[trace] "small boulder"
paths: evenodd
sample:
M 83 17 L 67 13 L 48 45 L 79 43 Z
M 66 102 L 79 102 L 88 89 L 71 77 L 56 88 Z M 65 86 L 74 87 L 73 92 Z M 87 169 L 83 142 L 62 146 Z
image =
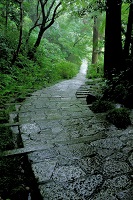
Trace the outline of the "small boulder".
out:
M 86 98 L 86 100 L 87 104 L 91 104 L 97 100 L 97 97 L 94 95 L 89 93 Z

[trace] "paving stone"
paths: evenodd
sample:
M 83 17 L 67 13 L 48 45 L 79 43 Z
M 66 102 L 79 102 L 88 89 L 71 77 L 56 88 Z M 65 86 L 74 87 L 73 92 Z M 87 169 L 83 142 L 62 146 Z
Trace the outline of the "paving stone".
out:
M 118 176 L 112 179 L 109 179 L 105 181 L 102 187 L 103 188 L 107 189 L 108 187 L 112 192 L 113 190 L 113 194 L 115 191 L 119 191 L 121 189 L 131 186 L 131 180 L 127 177 L 129 176 L 123 175 L 119 176 Z
M 116 161 L 112 159 L 113 160 L 107 160 L 105 163 L 103 167 L 103 171 L 104 175 L 106 175 L 108 177 L 114 177 L 114 176 L 127 173 L 131 171 L 131 169 L 127 163 L 126 162 Z
M 54 148 L 48 148 L 41 151 L 38 151 L 31 153 L 28 154 L 29 159 L 32 163 L 41 162 L 42 162 L 46 159 L 51 158 L 56 158 L 54 157 L 58 156 L 58 151 Z
M 35 177 L 36 178 L 38 183 L 42 183 L 46 182 L 50 180 L 54 171 L 56 164 L 57 161 L 53 159 L 51 160 L 47 159 L 46 158 L 44 162 L 40 162 L 33 164 L 32 165 L 32 169 L 34 173 Z
M 57 143 L 63 141 L 61 142 L 65 141 L 69 141 L 70 140 L 70 136 L 69 133 L 64 132 L 66 131 L 63 132 L 64 131 L 60 132 L 57 134 L 56 132 L 56 136 L 52 141 L 53 143 Z
M 120 152 L 116 151 L 118 152 L 113 152 L 112 155 L 111 155 L 107 158 L 112 159 L 119 161 L 126 161 L 127 160 L 127 156 L 129 156 L 124 153 Z
M 43 130 L 50 128 L 56 128 L 54 127 L 62 128 L 59 122 L 59 120 L 41 120 L 43 121 L 38 121 L 37 124 L 40 129 Z
M 68 183 L 66 186 L 66 190 L 68 187 L 71 191 L 75 191 L 81 199 L 87 199 L 93 194 L 97 187 L 99 187 L 102 183 L 103 179 L 101 175 L 99 174 L 95 175 L 89 176 L 86 178 L 81 178 L 72 183 Z
M 117 194 L 117 198 L 118 196 L 119 200 L 133 200 L 133 187 L 130 188 L 126 190 L 121 191 L 118 193 Z
M 36 138 L 36 140 L 31 140 L 30 137 L 26 137 L 25 135 L 21 135 L 24 145 L 24 147 L 27 147 L 25 148 L 30 147 L 31 147 L 31 148 L 38 145 L 39 146 L 43 148 L 44 148 L 45 145 L 48 144 L 46 140 L 41 141 L 41 140 Z
M 97 148 L 96 146 L 97 152 L 99 155 L 99 156 L 104 158 L 109 157 L 113 154 L 114 150 L 115 149 L 101 148 Z
M 113 194 L 111 194 L 111 192 L 107 190 L 106 191 L 102 190 L 101 189 L 100 194 L 99 192 L 96 196 L 91 199 L 92 200 L 118 200 L 118 198 Z
M 21 134 L 22 133 L 24 133 L 28 135 L 32 133 L 36 133 L 40 132 L 40 130 L 39 126 L 35 123 L 28 123 L 26 124 L 22 124 L 20 127 Z
M 93 157 L 86 157 L 81 159 L 77 161 L 78 164 L 81 168 L 82 169 L 88 174 L 92 174 L 92 175 L 96 173 L 96 172 L 100 172 L 102 170 L 100 170 L 102 166 L 102 164 L 103 164 L 101 160 L 98 156 L 94 154 Z
M 81 198 L 76 195 L 74 191 L 64 189 L 62 184 L 59 184 L 58 182 L 58 184 L 54 182 L 50 182 L 52 183 L 48 183 L 43 186 L 41 184 L 39 187 L 42 197 L 43 195 L 43 200 L 68 200 L 72 199 L 70 200 L 81 200 Z
M 132 152 L 129 158 L 129 161 L 133 168 L 133 152 Z
M 118 149 L 119 150 L 123 145 L 123 143 L 116 137 L 112 137 L 114 138 L 108 138 L 95 141 L 90 144 L 93 146 L 95 146 L 99 148 L 100 147 L 101 148 Z
M 69 158 L 74 158 L 76 159 L 81 158 L 92 155 L 96 152 L 95 151 L 93 147 L 87 144 L 80 143 L 80 144 L 64 145 L 62 146 L 61 144 L 58 148 L 58 149 L 60 153 L 60 155 L 65 156 Z
M 70 165 L 72 166 L 63 166 L 56 168 L 54 172 L 53 173 L 52 179 L 55 181 L 61 182 L 72 181 L 73 181 L 78 178 L 82 176 L 85 176 L 85 172 L 79 167 L 75 166 Z

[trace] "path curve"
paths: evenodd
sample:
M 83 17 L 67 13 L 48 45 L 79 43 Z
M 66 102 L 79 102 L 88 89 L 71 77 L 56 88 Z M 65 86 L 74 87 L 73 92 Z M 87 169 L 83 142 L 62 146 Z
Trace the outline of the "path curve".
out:
M 43 200 L 80 200 L 115 200 L 119 199 L 124 200 L 132 200 L 133 183 L 132 181 L 133 175 L 133 155 L 132 148 L 133 132 L 130 126 L 127 132 L 119 130 L 114 127 L 107 128 L 105 122 L 100 118 L 93 114 L 86 104 L 85 99 L 81 100 L 76 98 L 76 91 L 87 91 L 87 86 L 85 85 L 86 77 L 87 63 L 85 60 L 77 76 L 70 80 L 63 81 L 53 86 L 34 92 L 31 97 L 26 99 L 20 110 L 19 114 L 20 130 L 24 148 L 29 148 L 28 157 L 31 163 L 32 168 L 40 190 Z

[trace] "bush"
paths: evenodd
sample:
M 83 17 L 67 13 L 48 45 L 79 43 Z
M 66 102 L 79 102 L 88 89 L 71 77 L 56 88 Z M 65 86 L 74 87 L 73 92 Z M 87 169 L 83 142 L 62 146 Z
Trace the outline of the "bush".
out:
M 100 113 L 105 112 L 114 108 L 114 105 L 110 102 L 108 101 L 98 100 L 94 102 L 91 107 L 91 110 L 96 113 Z
M 130 125 L 131 125 L 131 121 L 129 115 L 130 114 L 128 109 L 124 108 L 116 108 L 108 112 L 108 115 L 107 113 L 106 118 L 110 123 L 114 124 L 117 128 L 123 128 L 121 129 L 126 128 L 127 128 L 129 124 Z
M 68 79 L 73 77 L 77 75 L 75 74 L 77 74 L 79 70 L 79 66 L 73 63 L 66 61 L 61 61 L 61 62 L 56 64 L 56 69 L 58 73 L 58 74 L 61 78 L 62 79 Z
M 103 77 L 103 69 L 102 64 L 91 64 L 88 68 L 87 74 L 87 78 L 99 78 Z

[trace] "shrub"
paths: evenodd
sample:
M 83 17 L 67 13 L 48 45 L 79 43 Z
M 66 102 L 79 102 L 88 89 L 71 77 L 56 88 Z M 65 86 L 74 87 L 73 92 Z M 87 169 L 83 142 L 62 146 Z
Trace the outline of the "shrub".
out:
M 130 125 L 131 125 L 131 121 L 129 115 L 130 114 L 128 109 L 124 108 L 116 108 L 108 112 L 107 116 L 106 114 L 106 118 L 110 123 L 114 124 L 117 128 L 127 128 L 129 124 Z
M 98 100 L 94 102 L 91 107 L 91 110 L 96 113 L 100 113 L 105 112 L 114 108 L 114 105 L 110 102 L 108 101 Z
M 77 75 L 75 74 L 77 74 L 79 70 L 79 66 L 73 63 L 66 61 L 61 61 L 61 62 L 56 64 L 56 69 L 58 73 L 58 74 L 61 78 L 62 79 L 68 79 L 73 77 Z
M 102 64 L 91 64 L 88 68 L 87 74 L 87 78 L 99 78 L 103 77 L 103 69 Z

